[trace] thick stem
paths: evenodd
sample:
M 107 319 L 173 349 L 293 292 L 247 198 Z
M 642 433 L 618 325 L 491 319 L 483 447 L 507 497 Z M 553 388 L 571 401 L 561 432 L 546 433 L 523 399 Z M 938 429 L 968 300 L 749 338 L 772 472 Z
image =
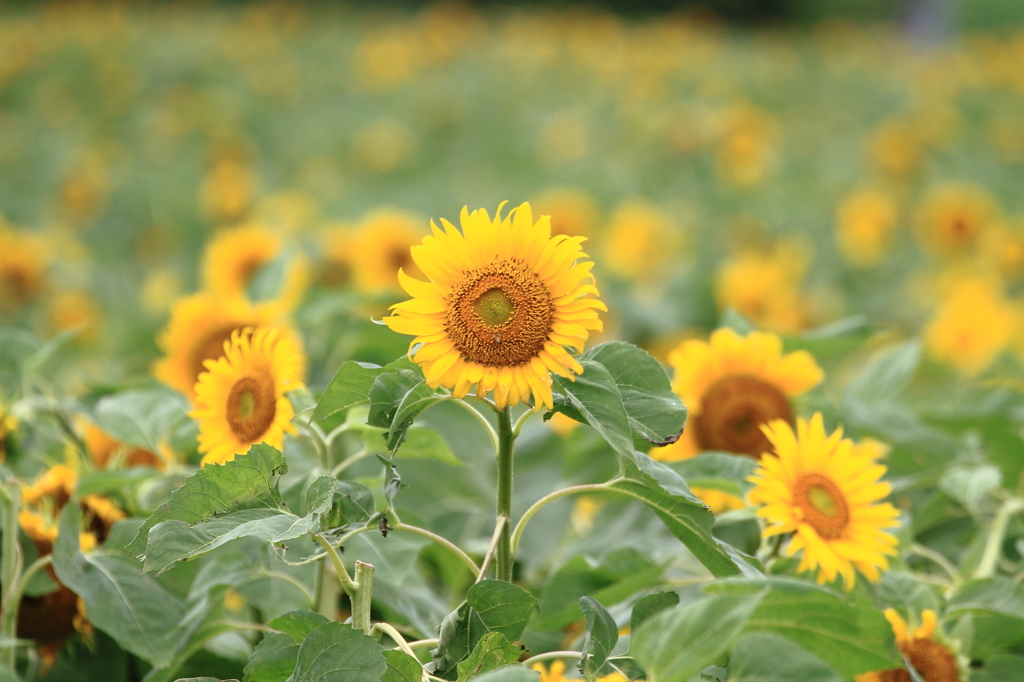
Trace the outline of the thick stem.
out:
M 496 513 L 498 522 L 504 520 L 498 541 L 496 555 L 496 579 L 511 582 L 512 578 L 514 559 L 511 542 L 511 529 L 510 525 L 513 481 L 513 447 L 515 438 L 511 420 L 510 410 L 506 408 L 498 412 L 497 485 L 497 500 Z
M 991 524 L 981 559 L 974 573 L 974 579 L 988 578 L 993 576 L 997 565 L 1009 520 L 1016 514 L 1024 510 L 1024 498 L 1013 497 L 1005 501 L 997 512 Z
M 349 593 L 352 606 L 352 619 L 353 627 L 362 631 L 366 634 L 371 634 L 372 629 L 371 616 L 374 566 L 357 560 L 355 568 L 355 590 Z
M 317 567 L 317 588 L 314 607 L 320 614 L 332 621 L 337 620 L 338 616 L 338 599 L 342 591 L 338 575 L 333 565 L 327 562 L 320 562 Z
M 0 580 L 3 589 L 2 602 L 2 612 L 0 612 L 0 635 L 12 641 L 16 636 L 16 625 L 20 599 L 20 594 L 18 588 L 21 558 L 19 540 L 18 514 L 20 503 L 20 488 L 17 481 L 4 481 L 0 493 L 0 511 L 2 511 L 2 558 L 0 558 Z M 11 646 L 0 651 L 0 661 L 10 669 L 15 670 L 16 649 Z

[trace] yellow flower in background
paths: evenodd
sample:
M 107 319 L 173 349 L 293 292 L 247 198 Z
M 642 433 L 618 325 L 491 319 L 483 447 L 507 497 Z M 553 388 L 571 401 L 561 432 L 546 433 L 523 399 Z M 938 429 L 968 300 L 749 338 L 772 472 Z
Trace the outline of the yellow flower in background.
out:
M 558 436 L 565 438 L 572 434 L 580 424 L 580 423 L 568 416 L 556 411 L 546 423 L 555 431 Z
M 282 312 L 289 311 L 298 304 L 308 284 L 308 269 L 304 258 L 299 254 L 288 254 L 283 237 L 279 233 L 262 226 L 254 224 L 225 231 L 213 238 L 207 246 L 203 260 L 203 286 L 218 297 L 228 301 L 251 301 L 250 288 L 258 277 L 268 277 L 272 280 L 278 280 L 279 284 L 268 297 L 251 302 L 265 303 Z
M 84 342 L 90 342 L 95 340 L 98 332 L 97 328 L 101 320 L 101 313 L 95 301 L 89 293 L 79 290 L 68 290 L 57 293 L 49 303 L 48 310 L 49 326 L 53 333 L 58 333 L 72 329 L 79 329 L 77 338 Z
M 9 445 L 9 440 L 12 434 L 17 427 L 17 420 L 9 414 L 7 412 L 3 404 L 0 404 L 0 463 L 6 461 Z
M 264 226 L 283 234 L 292 234 L 303 231 L 317 223 L 320 218 L 319 209 L 314 201 L 305 193 L 298 191 L 285 191 L 272 194 L 263 198 L 258 202 L 253 210 L 252 217 L 253 222 Z
M 233 332 L 248 327 L 278 326 L 298 344 L 298 336 L 285 326 L 275 322 L 277 318 L 274 311 L 264 306 L 252 306 L 247 303 L 224 301 L 210 293 L 204 292 L 183 299 L 175 305 L 168 326 L 158 339 L 158 345 L 166 355 L 154 364 L 153 372 L 156 378 L 179 391 L 191 399 L 194 395 L 194 388 L 199 376 L 204 370 L 204 361 L 222 357 L 224 343 L 230 339 Z
M 77 480 L 77 474 L 66 465 L 56 465 L 40 473 L 32 484 L 21 483 L 22 502 L 26 505 L 33 505 L 46 498 L 52 499 L 58 507 L 66 503 L 73 493 Z
M 944 297 L 935 315 L 924 332 L 926 348 L 931 357 L 954 367 L 963 374 L 972 375 L 986 369 L 998 355 L 1009 347 L 1017 324 L 1017 314 L 1014 305 L 1005 298 L 999 286 L 983 278 L 968 277 L 954 283 Z
M 917 236 L 922 248 L 931 253 L 944 257 L 960 257 L 970 254 L 978 247 L 995 216 L 996 206 L 994 198 L 985 190 L 974 185 L 949 183 L 933 188 L 924 199 L 917 214 Z
M 792 333 L 806 327 L 809 316 L 808 305 L 800 288 L 808 263 L 808 253 L 796 243 L 782 242 L 768 250 L 742 250 L 723 263 L 715 279 L 715 297 L 720 309 L 733 308 L 758 327 L 782 333 Z
M 423 239 L 422 221 L 414 215 L 394 209 L 385 208 L 367 214 L 359 223 L 351 241 L 351 252 L 358 255 L 351 258 L 355 285 L 359 290 L 370 293 L 399 291 L 399 270 L 405 271 L 406 275 L 419 277 L 423 274 L 411 255 L 411 249 Z
M 904 178 L 918 170 L 926 150 L 925 141 L 914 120 L 907 118 L 895 118 L 883 122 L 873 132 L 867 142 L 869 154 L 876 165 L 884 172 L 896 178 Z
M 95 494 L 89 494 L 82 497 L 80 501 L 82 508 L 86 513 L 86 524 L 88 525 L 90 520 L 90 516 L 101 522 L 104 528 L 109 529 L 116 523 L 121 520 L 127 518 L 126 513 L 109 499 Z
M 354 229 L 348 223 L 338 223 L 327 226 L 319 232 L 319 238 L 322 260 L 318 277 L 318 281 L 325 286 L 344 286 L 352 283 L 354 264 L 358 259 L 353 247 L 354 237 Z
M 96 425 L 86 422 L 83 429 L 84 433 L 83 440 L 90 459 L 97 468 L 107 468 L 112 460 L 118 460 L 122 462 L 124 467 L 147 466 L 163 470 L 174 457 L 168 450 L 157 454 L 144 449 L 122 444 L 112 438 Z
M 950 648 L 935 639 L 937 620 L 936 612 L 927 608 L 921 612 L 921 625 L 912 632 L 908 632 L 907 625 L 896 609 L 885 609 L 884 615 L 891 625 L 899 648 L 901 652 L 925 682 L 960 682 L 961 678 L 957 657 Z M 854 682 L 911 682 L 911 677 L 904 667 L 857 675 Z
M 677 252 L 681 246 L 680 236 L 665 214 L 654 206 L 644 201 L 626 201 L 619 205 L 612 216 L 603 243 L 603 265 L 622 278 L 651 278 L 657 276 L 663 267 L 680 256 Z
M 783 355 L 781 338 L 772 333 L 755 331 L 743 337 L 729 327 L 713 331 L 708 341 L 686 340 L 670 353 L 669 362 L 674 371 L 672 386 L 689 410 L 688 423 L 681 438 L 674 444 L 650 451 L 653 458 L 665 461 L 685 459 L 707 450 L 730 452 L 756 458 L 771 450 L 770 443 L 760 427 L 778 418 L 793 424 L 794 414 L 790 400 L 805 393 L 822 381 L 825 375 L 809 352 L 799 351 Z
M 492 391 L 499 410 L 532 399 L 536 409 L 553 406 L 550 371 L 571 379 L 583 369 L 565 349 L 566 345 L 582 352 L 590 331 L 603 328 L 597 312 L 608 309 L 599 299 L 591 272 L 593 261 L 583 261 L 582 237 L 551 236 L 549 219 L 542 215 L 535 223 L 530 205 L 526 202 L 501 219 L 500 210 L 493 220 L 483 208 L 470 213 L 465 207 L 460 214 L 461 230 L 442 218 L 443 230 L 431 223 L 433 233 L 412 249 L 412 258 L 431 281 L 415 280 L 399 270 L 399 280 L 412 299 L 393 305 L 394 314 L 384 320 L 395 332 L 415 336 L 413 360 L 422 366 L 428 385 L 450 387 L 456 397 L 465 396 L 475 383 L 477 395 L 484 396 Z
M 215 361 L 207 361 L 195 387 L 195 408 L 190 414 L 199 424 L 199 452 L 203 454 L 202 465 L 222 464 L 247 451 L 251 445 L 264 442 L 281 450 L 285 433 L 294 433 L 296 428 L 290 423 L 295 411 L 285 393 L 303 387 L 306 360 L 301 348 L 290 336 L 276 329 L 259 328 L 234 331 L 224 348 L 224 355 Z
M 591 237 L 596 229 L 599 212 L 597 204 L 593 197 L 581 190 L 565 188 L 556 188 L 542 193 L 532 205 L 536 208 L 537 214 L 550 216 L 552 234 L 559 235 Z
M 862 457 L 871 461 L 875 461 L 883 459 L 888 456 L 891 448 L 888 444 L 873 438 L 868 437 L 854 443 L 853 452 L 854 456 L 858 457 Z
M 991 229 L 987 230 L 981 244 L 983 267 L 994 268 L 1001 278 L 1007 282 L 1014 283 L 1024 279 L 1024 219 L 1017 218 L 1009 221 L 995 221 Z
M 842 254 L 847 261 L 857 266 L 869 266 L 879 264 L 888 252 L 897 223 L 898 209 L 896 201 L 888 194 L 876 189 L 866 189 L 854 193 L 843 200 L 837 211 L 837 240 Z
M 537 663 L 533 665 L 531 669 L 540 673 L 539 682 L 565 682 L 566 679 L 564 674 L 566 666 L 563 660 L 554 660 L 547 667 L 542 663 Z
M 180 297 L 183 287 L 181 274 L 171 267 L 165 267 L 156 269 L 148 273 L 144 281 L 139 295 L 142 309 L 152 317 L 160 317 L 166 314 L 176 299 Z
M 896 555 L 897 538 L 885 530 L 899 525 L 899 512 L 891 504 L 880 501 L 890 493 L 890 484 L 879 481 L 886 472 L 885 467 L 853 455 L 853 442 L 842 438 L 842 428 L 826 435 L 821 414 L 817 413 L 808 421 L 798 418 L 796 433 L 786 421 L 780 419 L 762 427 L 773 447 L 773 453 L 761 458 L 759 467 L 749 479 L 755 486 L 747 495 L 748 503 L 760 507 L 756 514 L 767 521 L 764 537 L 793 533 L 785 553 L 788 557 L 802 551 L 798 572 L 817 571 L 817 582 L 824 584 L 842 576 L 845 589 L 851 590 L 856 582 L 855 568 L 873 583 L 888 566 L 887 556 Z
M 43 291 L 46 285 L 48 262 L 46 245 L 38 236 L 11 228 L 0 216 L 0 316 L 16 312 L 36 299 Z
M 101 209 L 109 189 L 109 183 L 105 160 L 102 155 L 94 152 L 83 156 L 64 178 L 59 190 L 61 212 L 70 222 L 80 224 L 90 221 L 95 218 Z
M 746 505 L 741 497 L 716 489 L 700 487 L 691 487 L 691 492 L 717 515 L 730 511 L 744 508 Z
M 203 180 L 199 190 L 199 201 L 201 212 L 213 224 L 232 224 L 243 220 L 249 212 L 256 190 L 257 178 L 248 165 L 239 159 L 229 155 L 214 162 Z
M 716 171 L 719 178 L 741 187 L 751 186 L 763 181 L 773 160 L 778 132 L 778 124 L 768 112 L 749 104 L 739 104 L 725 111 L 721 117 L 724 127 L 717 145 L 715 156 Z

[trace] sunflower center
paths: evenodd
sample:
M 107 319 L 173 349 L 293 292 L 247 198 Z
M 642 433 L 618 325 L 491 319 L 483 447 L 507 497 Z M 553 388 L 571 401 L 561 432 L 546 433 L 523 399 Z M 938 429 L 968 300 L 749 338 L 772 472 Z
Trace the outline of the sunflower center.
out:
M 235 325 L 219 327 L 210 331 L 201 341 L 194 346 L 190 363 L 194 379 L 198 381 L 198 376 L 206 370 L 203 364 L 205 360 L 212 359 L 216 360 L 224 355 L 224 343 L 230 340 L 232 332 L 241 327 Z
M 499 327 L 507 323 L 515 313 L 515 304 L 505 291 L 500 288 L 493 288 L 483 293 L 473 305 L 474 311 L 485 325 L 492 327 Z
M 271 426 L 276 416 L 276 401 L 273 381 L 270 377 L 262 375 L 249 375 L 241 379 L 234 384 L 228 397 L 226 415 L 230 429 L 240 441 L 251 443 L 258 442 Z
M 517 258 L 493 263 L 465 273 L 462 280 L 449 294 L 446 318 L 446 330 L 455 347 L 465 360 L 489 366 L 516 366 L 528 362 L 541 351 L 550 334 L 554 313 L 554 306 L 549 290 L 537 274 Z
M 760 429 L 761 425 L 775 419 L 782 419 L 793 424 L 793 412 L 785 395 L 774 385 L 750 375 L 730 375 L 719 379 L 703 395 L 699 414 L 693 416 L 692 421 L 696 439 L 702 450 L 717 450 L 759 458 L 762 453 L 771 451 L 771 443 Z
M 901 650 L 925 682 L 959 682 L 959 673 L 957 664 L 953 655 L 946 647 L 935 641 L 927 638 L 915 638 L 900 645 Z M 879 682 L 912 682 L 909 672 L 902 668 L 895 668 L 876 672 Z
M 793 503 L 802 510 L 805 522 L 812 526 L 820 537 L 827 540 L 835 540 L 841 538 L 850 520 L 849 506 L 841 490 L 831 479 L 821 474 L 811 473 L 802 475 L 797 479 L 793 492 Z

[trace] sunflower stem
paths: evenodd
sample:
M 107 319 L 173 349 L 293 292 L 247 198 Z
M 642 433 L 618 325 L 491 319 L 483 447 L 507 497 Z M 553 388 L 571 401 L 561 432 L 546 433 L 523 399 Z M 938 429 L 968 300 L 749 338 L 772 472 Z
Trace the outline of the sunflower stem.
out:
M 10 640 L 15 639 L 17 618 L 20 599 L 20 594 L 17 587 L 21 570 L 21 549 L 19 543 L 18 513 L 20 504 L 20 486 L 16 480 L 11 479 L 0 484 L 0 510 L 2 514 L 2 556 L 0 560 L 0 580 L 3 586 L 2 605 L 0 605 L 0 635 Z M 0 661 L 11 670 L 15 670 L 16 650 L 13 646 L 0 650 Z
M 502 524 L 502 529 L 498 540 L 496 554 L 496 579 L 508 582 L 512 581 L 514 559 L 511 541 L 511 530 L 510 526 L 513 482 L 513 451 L 515 436 L 511 420 L 511 411 L 507 407 L 498 412 L 498 433 L 496 454 L 497 458 L 497 495 L 496 522 Z
M 360 561 L 356 561 L 354 593 L 349 592 L 352 608 L 352 623 L 354 628 L 361 630 L 366 634 L 372 634 L 371 612 L 372 606 L 372 591 L 374 572 L 374 566 Z
M 993 576 L 1001 553 L 1002 546 L 1009 521 L 1015 514 L 1024 511 L 1024 498 L 1012 497 L 1004 502 L 997 512 L 990 526 L 982 556 L 973 576 L 976 579 L 988 578 Z

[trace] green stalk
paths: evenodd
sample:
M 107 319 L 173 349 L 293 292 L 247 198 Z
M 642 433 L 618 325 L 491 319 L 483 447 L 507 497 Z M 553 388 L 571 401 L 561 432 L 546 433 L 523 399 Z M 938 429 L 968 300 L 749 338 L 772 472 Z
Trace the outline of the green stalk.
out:
M 20 488 L 17 481 L 5 481 L 0 486 L 0 510 L 2 514 L 2 556 L 0 560 L 0 579 L 3 591 L 0 613 L 0 635 L 10 640 L 16 638 L 16 627 L 20 596 L 18 588 L 21 558 L 20 553 L 18 515 L 20 504 Z M 0 651 L 0 661 L 11 670 L 15 670 L 16 648 L 10 647 Z
M 511 515 L 513 476 L 513 448 L 515 438 L 510 411 L 507 407 L 498 413 L 497 484 L 497 522 L 502 524 L 502 530 L 498 540 L 496 555 L 496 579 L 512 582 L 514 557 L 511 542 Z
M 374 566 L 357 560 L 354 573 L 356 587 L 353 593 L 349 593 L 352 606 L 352 623 L 354 628 L 361 630 L 366 634 L 371 634 L 372 630 L 371 616 L 372 598 L 372 589 L 374 573 Z
M 998 510 L 990 526 L 982 556 L 973 576 L 976 580 L 994 576 L 1009 521 L 1013 516 L 1024 510 L 1024 498 L 1013 497 L 1005 501 Z

